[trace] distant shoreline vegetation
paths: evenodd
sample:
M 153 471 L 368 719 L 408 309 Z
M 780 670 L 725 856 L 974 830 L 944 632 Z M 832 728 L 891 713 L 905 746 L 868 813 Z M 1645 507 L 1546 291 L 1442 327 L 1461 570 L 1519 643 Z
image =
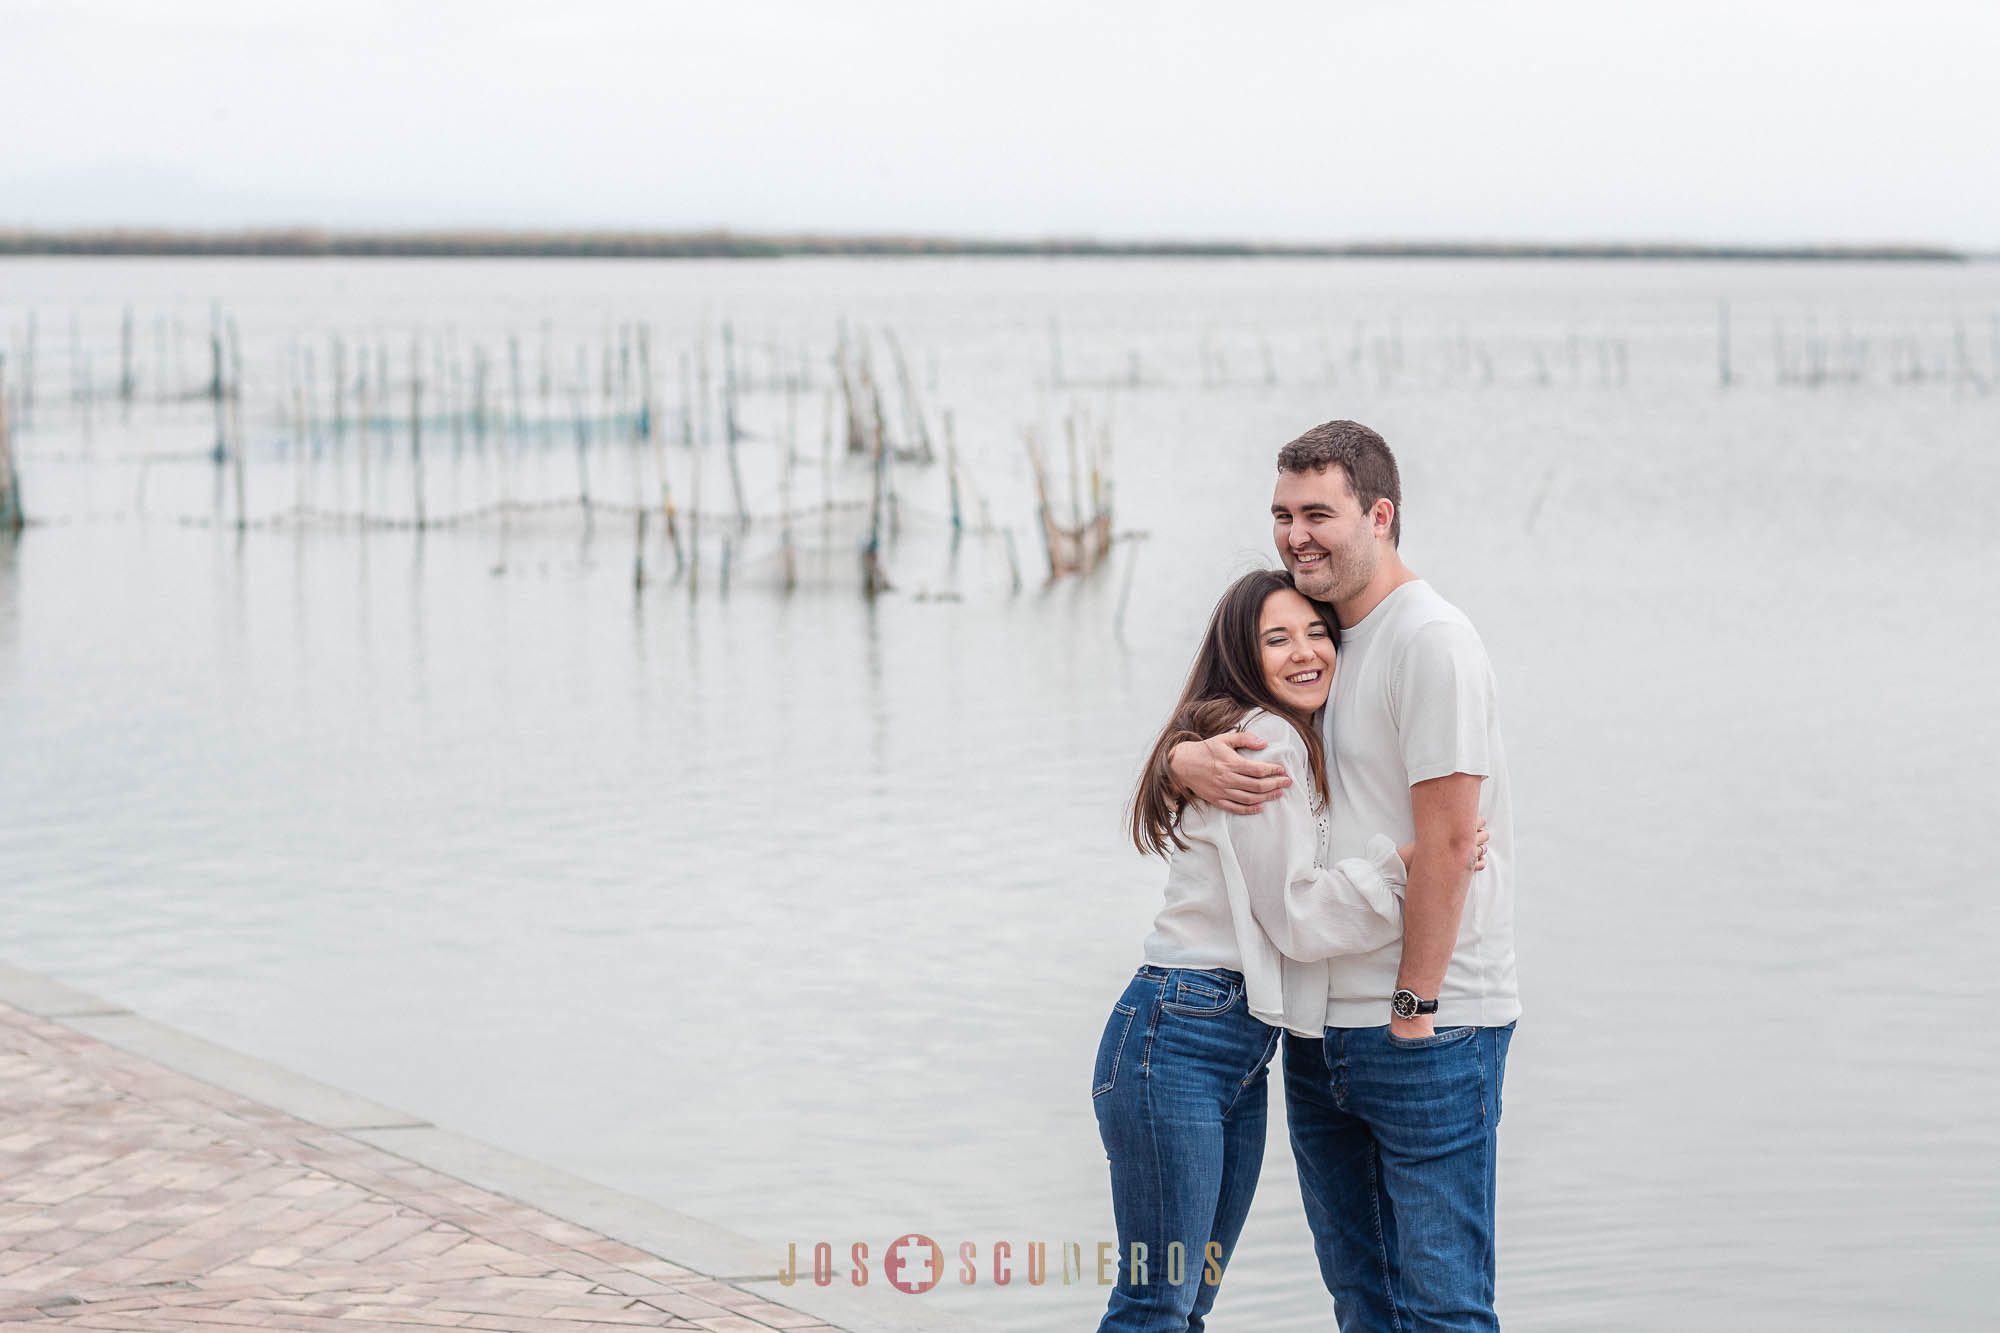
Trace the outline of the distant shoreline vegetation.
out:
M 1649 243 L 1361 242 L 1330 244 L 1271 244 L 1219 241 L 1110 241 L 1078 238 L 996 239 L 890 235 L 752 234 L 723 231 L 685 232 L 476 230 L 344 231 L 299 228 L 210 231 L 117 228 L 58 230 L 0 230 L 0 255 L 204 257 L 644 258 L 927 257 L 1342 258 L 1645 260 L 1963 263 L 1971 255 L 1942 247 L 1907 245 L 1756 246 Z

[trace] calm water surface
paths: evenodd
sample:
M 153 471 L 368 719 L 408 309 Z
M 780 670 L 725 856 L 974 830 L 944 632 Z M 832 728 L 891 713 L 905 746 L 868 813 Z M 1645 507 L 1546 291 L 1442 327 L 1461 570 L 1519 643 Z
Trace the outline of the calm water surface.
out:
M 1231 575 L 1272 559 L 1265 510 L 1276 446 L 1335 415 L 1376 424 L 1404 460 L 1407 559 L 1475 618 L 1497 663 L 1517 788 L 1523 1017 L 1509 1069 L 1501 1168 L 1501 1309 L 1518 1329 L 1965 1328 L 1988 1321 L 2000 1210 L 2000 1063 L 1985 1030 L 2000 921 L 1983 833 L 2000 803 L 1994 502 L 2000 490 L 2000 270 L 1992 267 L 1080 262 L 346 263 L 0 261 L 0 345 L 17 386 L 29 311 L 38 321 L 36 416 L 19 442 L 32 529 L 0 555 L 0 953 L 192 1031 L 770 1242 L 861 1241 L 1096 1242 L 1115 1234 L 1086 1082 L 1100 1023 L 1137 957 L 1163 876 L 1120 844 L 1119 817 L 1140 753 L 1173 697 L 1208 605 Z M 650 321 L 671 402 L 674 358 L 729 320 L 753 383 L 743 402 L 749 532 L 710 520 L 695 596 L 652 530 L 648 586 L 634 593 L 631 514 L 561 508 L 432 531 L 284 522 L 233 531 L 234 495 L 196 455 L 213 439 L 207 405 L 147 401 L 205 376 L 209 302 L 238 320 L 247 374 L 248 508 L 403 511 L 413 486 L 403 446 L 293 451 L 276 408 L 288 368 L 336 334 L 407 356 L 411 334 L 494 352 L 521 334 L 535 405 L 544 344 L 558 384 L 624 320 Z M 854 512 L 800 523 L 801 587 L 782 591 L 775 521 L 787 399 L 772 379 L 805 366 L 792 503 L 866 496 L 867 467 L 818 453 L 829 357 L 841 322 L 900 336 L 926 404 L 952 410 L 969 486 L 1017 537 L 1027 585 L 1015 595 L 1000 538 L 950 540 L 942 468 L 902 466 L 892 595 L 860 597 Z M 1112 426 L 1118 528 L 1145 532 L 1094 576 L 1042 588 L 1021 427 L 1056 441 L 1071 409 Z M 1263 1188 L 1212 1326 L 1261 1333 L 1329 1326 L 1276 1104 Z M 431 513 L 579 489 L 567 439 L 486 454 L 433 425 L 424 466 Z M 1089 1327 L 1103 1291 L 1015 1284 L 930 1294 L 1007 1329 Z M 601 501 L 649 497 L 653 461 L 600 436 L 585 451 Z M 115 379 L 124 306 L 136 310 L 139 406 L 80 408 L 70 385 Z M 1728 301 L 1734 385 L 1717 386 L 1718 303 Z M 1855 382 L 1781 382 L 1816 355 Z M 708 456 L 703 508 L 728 509 L 720 454 Z M 675 443 L 667 467 L 686 504 L 694 461 Z

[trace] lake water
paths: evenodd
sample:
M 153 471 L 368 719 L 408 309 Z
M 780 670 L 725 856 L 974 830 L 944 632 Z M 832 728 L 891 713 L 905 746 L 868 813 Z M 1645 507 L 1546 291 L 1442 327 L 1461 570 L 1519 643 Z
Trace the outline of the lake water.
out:
M 1978 1035 L 2000 997 L 1995 871 L 1975 834 L 2000 806 L 1992 661 L 2000 644 L 2000 266 L 1388 262 L 895 261 L 735 263 L 0 261 L 0 347 L 16 391 L 35 315 L 35 402 L 17 448 L 31 527 L 0 560 L 0 954 L 207 1037 L 770 1242 L 883 1245 L 908 1230 L 956 1244 L 1098 1242 L 1115 1234 L 1086 1080 L 1098 1032 L 1156 908 L 1163 874 L 1120 843 L 1121 806 L 1214 597 L 1233 574 L 1272 560 L 1266 509 L 1274 450 L 1309 424 L 1345 415 L 1380 428 L 1403 460 L 1406 559 L 1475 619 L 1497 665 L 1516 791 L 1523 1019 L 1513 1047 L 1501 1144 L 1500 1308 L 1514 1329 L 1959 1329 L 1991 1321 L 2000 1196 L 2000 1043 Z M 581 451 L 596 507 L 578 507 L 578 449 L 564 428 L 480 447 L 439 420 L 424 428 L 426 512 L 450 516 L 505 498 L 562 504 L 428 530 L 287 516 L 297 507 L 394 519 L 416 503 L 400 424 L 361 445 L 328 437 L 331 338 L 408 365 L 522 346 L 525 416 L 562 411 L 582 348 L 590 403 L 627 320 L 650 325 L 676 496 L 688 504 L 695 460 L 678 444 L 678 358 L 701 344 L 719 384 L 725 321 L 742 371 L 744 531 L 719 445 L 704 452 L 702 568 L 692 591 L 654 523 L 638 589 L 633 506 L 657 495 L 657 457 L 598 429 Z M 899 463 L 890 594 L 861 596 L 858 507 L 798 520 L 799 586 L 784 588 L 777 509 L 866 499 L 867 461 L 821 452 L 831 360 L 843 320 L 892 387 L 885 330 L 899 338 L 935 433 L 952 411 L 969 519 L 1014 532 L 1022 589 L 998 535 L 951 540 L 943 467 Z M 1212 1326 L 1265 1333 L 1329 1326 L 1275 1099 L 1264 1183 Z M 1119 545 L 1097 573 L 1045 587 L 1022 428 L 1042 431 L 1068 497 L 1062 418 L 1111 432 Z M 240 330 L 248 530 L 236 532 L 234 480 L 208 463 L 212 406 L 156 400 L 206 381 L 211 302 Z M 1014 1330 L 1090 1327 L 1101 1288 L 979 1284 L 924 1296 Z M 292 447 L 285 418 L 316 354 L 320 451 Z M 123 310 L 134 310 L 135 404 L 72 398 L 118 379 Z M 1725 302 L 1731 384 L 1717 371 Z

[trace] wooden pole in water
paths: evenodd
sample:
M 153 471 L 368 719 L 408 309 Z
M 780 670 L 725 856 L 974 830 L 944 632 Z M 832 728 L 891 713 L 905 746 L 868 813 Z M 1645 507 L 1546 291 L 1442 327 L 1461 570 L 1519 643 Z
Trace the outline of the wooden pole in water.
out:
M 724 365 L 723 397 L 726 456 L 739 527 L 747 527 L 749 519 L 738 453 L 738 443 L 741 436 L 736 410 L 737 387 L 734 358 L 732 325 L 725 321 L 722 330 Z
M 591 503 L 589 487 L 588 458 L 589 430 L 585 415 L 584 391 L 588 381 L 588 354 L 584 347 L 578 346 L 577 379 L 571 390 L 571 397 L 577 453 L 579 500 L 585 514 L 587 528 L 591 517 Z
M 834 391 L 830 386 L 823 393 L 822 468 L 822 505 L 821 510 L 822 522 L 821 547 L 830 545 L 833 508 L 832 485 L 832 464 L 834 425 Z
M 943 426 L 945 441 L 945 457 L 949 490 L 950 518 L 955 542 L 962 533 L 963 526 L 957 456 L 955 444 L 954 413 L 947 409 L 943 414 Z
M 892 330 L 885 330 L 885 338 L 889 346 L 894 363 L 902 396 L 905 425 L 905 456 L 928 464 L 934 457 L 933 446 L 921 403 L 908 370 L 907 362 L 899 342 Z
M 358 513 L 365 524 L 372 496 L 369 485 L 371 444 L 370 435 L 371 408 L 369 359 L 365 345 L 358 349 L 358 370 L 356 387 L 357 403 L 357 426 L 356 433 L 359 495 Z
M 654 418 L 653 383 L 650 371 L 650 326 L 642 323 L 634 331 L 640 400 L 637 430 L 640 439 L 650 442 L 658 440 Z
M 14 464 L 7 404 L 5 377 L 5 357 L 0 355 L 0 531 L 18 533 L 24 527 L 24 517 L 21 505 L 18 477 Z
M 601 386 L 601 410 L 604 422 L 603 435 L 609 440 L 616 440 L 622 429 L 621 420 L 622 404 L 619 384 L 614 371 L 614 351 L 607 331 L 605 344 L 600 352 Z
M 872 492 L 870 533 L 862 551 L 864 582 L 864 595 L 871 599 L 890 587 L 881 560 L 884 498 L 886 450 L 881 447 L 878 437 Z
M 870 532 L 862 553 L 865 595 L 871 600 L 890 586 L 882 565 L 883 524 L 886 495 L 888 450 L 881 417 L 878 392 L 874 397 L 874 450 Z
M 852 455 L 866 453 L 866 435 L 861 423 L 859 394 L 854 380 L 853 359 L 850 355 L 846 322 L 843 318 L 839 323 L 836 350 L 836 364 L 846 417 L 846 452 Z
M 215 424 L 215 441 L 212 453 L 213 461 L 219 466 L 227 458 L 226 421 L 224 401 L 223 342 L 219 306 L 212 306 L 211 339 L 212 369 L 208 395 L 213 401 Z
M 628 418 L 623 415 L 624 401 L 629 393 L 629 369 L 621 366 L 620 415 L 617 420 L 621 422 L 628 420 L 633 424 L 627 454 L 630 463 L 634 507 L 642 511 L 649 509 L 644 475 L 645 445 L 636 414 Z M 622 435 L 626 432 L 622 424 L 612 428 Z
M 390 376 L 386 337 L 375 349 L 375 381 L 380 402 L 380 429 L 385 453 L 392 455 L 394 451 L 393 428 L 394 423 L 393 386 Z
M 649 510 L 643 504 L 637 509 L 633 584 L 635 593 L 643 590 L 645 583 L 645 571 L 644 562 L 646 529 Z
M 678 529 L 677 514 L 671 486 L 670 466 L 664 441 L 664 433 L 654 401 L 655 382 L 650 370 L 650 329 L 641 324 L 638 335 L 638 352 L 642 399 L 640 422 L 642 433 L 652 443 L 660 491 L 660 503 L 669 539 L 674 551 L 676 577 L 686 570 L 686 559 Z
M 421 417 L 423 382 L 420 340 L 413 338 L 411 352 L 410 424 L 412 478 L 416 526 L 420 531 L 427 525 L 422 458 L 422 426 Z
M 1970 382 L 1983 392 L 1986 386 L 1973 368 L 1966 329 L 1962 319 L 1954 320 L 1953 354 L 1954 362 L 1953 387 Z
M 121 371 L 119 383 L 119 395 L 124 412 L 129 416 L 133 401 L 136 387 L 134 363 L 134 310 L 128 305 L 124 311 L 121 332 Z
M 464 442 L 465 414 L 463 410 L 465 392 L 463 368 L 454 348 L 444 356 L 443 383 L 446 396 L 445 409 L 449 418 L 453 456 L 455 460 L 462 450 Z
M 553 415 L 551 397 L 553 390 L 552 350 L 550 345 L 551 327 L 548 321 L 543 322 L 540 348 L 539 391 L 541 418 L 545 433 Z
M 82 426 L 86 446 L 90 443 L 93 432 L 95 403 L 94 374 L 89 352 L 78 352 L 77 358 L 81 368 L 81 386 L 77 400 L 81 408 Z M 74 324 L 72 330 L 74 336 Z
M 1065 416 L 1064 424 L 1070 488 L 1072 527 L 1080 532 L 1083 527 L 1076 418 L 1073 411 Z
M 316 361 L 312 347 L 307 346 L 303 353 L 306 411 L 306 436 L 310 443 L 313 457 L 318 458 L 323 446 L 320 420 L 318 414 L 320 397 L 318 389 Z
M 524 387 L 520 346 L 518 335 L 510 333 L 508 341 L 509 355 L 510 387 L 512 410 L 511 435 L 513 445 L 519 449 L 525 432 Z
M 510 501 L 512 466 L 525 444 L 524 376 L 518 335 L 510 333 L 508 339 L 511 410 L 511 421 L 504 447 L 496 459 L 502 494 L 503 505 Z
M 473 347 L 471 421 L 474 449 L 483 456 L 485 452 L 486 439 L 491 413 L 489 405 L 490 379 L 490 363 L 486 349 L 483 344 Z
M 455 360 L 455 372 L 460 378 L 463 393 L 462 406 L 473 450 L 483 465 L 486 461 L 485 436 L 491 416 L 487 398 L 490 387 L 490 369 L 489 358 L 484 344 L 475 342 L 469 347 L 470 367 L 468 371 L 461 361 Z
M 1107 402 L 1106 416 L 1101 429 L 1099 463 L 1102 477 L 1101 488 L 1101 507 L 1108 512 L 1113 508 L 1115 487 L 1113 463 L 1114 457 L 1114 443 L 1113 428 L 1115 417 L 1115 403 Z M 1094 472 L 1093 479 L 1094 494 L 1099 493 L 1097 476 Z
M 80 331 L 77 314 L 74 309 L 70 313 L 68 326 L 69 342 L 69 354 L 67 360 L 70 403 L 77 408 L 87 404 L 89 386 L 83 374 L 85 360 L 81 347 Z
M 1055 527 L 1052 514 L 1045 465 L 1041 450 L 1038 432 L 1032 426 L 1023 433 L 1036 488 L 1038 517 L 1052 576 L 1059 571 L 1060 566 L 1054 546 Z M 1010 535 L 1010 560 L 1014 558 Z
M 237 514 L 236 528 L 240 535 L 247 527 L 247 488 L 244 453 L 245 447 L 241 422 L 241 388 L 242 370 L 240 349 L 233 320 L 230 325 L 231 391 L 227 396 L 229 435 L 228 453 L 231 458 Z
M 295 468 L 295 513 L 301 516 L 305 513 L 307 499 L 306 466 L 307 462 L 305 389 L 302 374 L 296 360 L 291 369 L 293 389 L 293 423 L 291 447 L 293 451 Z
M 1136 565 L 1140 543 L 1136 538 L 1128 541 L 1129 551 L 1127 564 L 1114 617 L 1114 634 L 1122 640 L 1123 627 L 1133 585 Z
M 335 457 L 337 461 L 339 446 L 344 443 L 346 428 L 346 347 L 343 339 L 336 335 L 331 341 L 331 388 L 332 392 L 331 411 L 331 427 L 336 447 Z M 336 475 L 339 470 L 336 460 Z
M 886 417 L 883 409 L 879 384 L 874 377 L 867 347 L 864 342 L 859 363 L 860 389 L 866 393 L 869 414 L 866 423 L 868 429 L 874 475 L 874 532 L 870 539 L 871 543 L 878 542 L 880 535 L 880 519 L 886 504 L 889 538 L 893 541 L 898 534 L 898 515 L 894 490 L 888 476 L 890 449 L 886 434 Z M 887 587 L 886 578 L 882 586 Z
M 783 589 L 789 593 L 796 588 L 796 559 L 794 547 L 790 480 L 797 433 L 797 394 L 795 389 L 786 387 L 786 428 L 785 447 L 779 454 L 779 498 L 781 513 L 781 576 Z
M 688 356 L 684 352 L 679 358 L 682 410 L 681 424 L 683 445 L 689 451 L 691 468 L 688 575 L 691 595 L 696 589 L 699 574 L 702 464 L 700 441 L 695 429 L 694 377 Z M 705 433 L 706 415 L 705 406 L 702 413 Z M 705 368 L 701 380 L 705 392 Z

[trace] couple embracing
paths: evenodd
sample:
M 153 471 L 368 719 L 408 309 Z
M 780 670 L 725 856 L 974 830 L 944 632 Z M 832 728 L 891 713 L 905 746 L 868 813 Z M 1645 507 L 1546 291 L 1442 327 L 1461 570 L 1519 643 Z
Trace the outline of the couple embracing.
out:
M 1495 1162 L 1502 1076 L 1519 1003 L 1514 972 L 1511 813 L 1491 667 L 1472 624 L 1400 560 L 1401 488 L 1394 456 L 1378 433 L 1350 420 L 1319 425 L 1279 451 L 1272 514 L 1283 569 L 1240 578 L 1217 604 L 1181 698 L 1140 778 L 1130 821 L 1135 844 L 1170 860 L 1164 900 L 1137 971 L 1114 1006 L 1096 1054 L 1092 1101 L 1110 1164 L 1120 1275 L 1099 1331 L 1201 1330 L 1256 1190 L 1265 1138 L 1268 1066 L 1282 1043 L 1287 1118 L 1307 1219 L 1342 1333 L 1494 1329 Z

